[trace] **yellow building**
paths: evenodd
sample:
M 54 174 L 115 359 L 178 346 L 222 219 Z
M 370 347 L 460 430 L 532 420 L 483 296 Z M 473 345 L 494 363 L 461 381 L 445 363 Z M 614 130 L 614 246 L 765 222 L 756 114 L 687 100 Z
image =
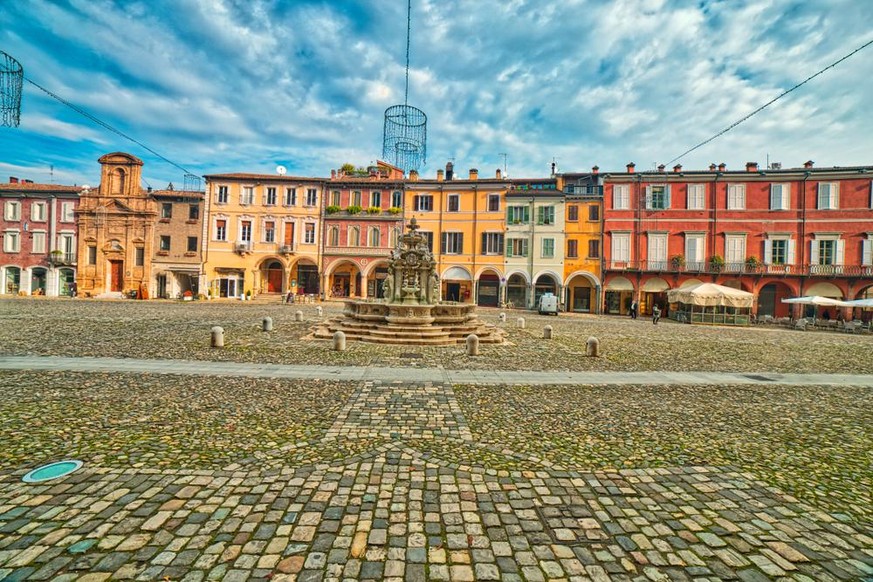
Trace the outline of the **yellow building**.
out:
M 495 178 L 479 179 L 477 170 L 471 169 L 466 178 L 458 179 L 454 174 L 453 164 L 448 163 L 445 172 L 438 169 L 436 179 L 420 179 L 416 172 L 411 172 L 406 187 L 404 214 L 407 222 L 414 217 L 420 226 L 420 231 L 428 237 L 441 281 L 441 295 L 443 300 L 477 304 L 483 306 L 498 306 L 503 297 L 504 277 L 505 198 L 508 183 L 497 170 Z
M 211 297 L 241 297 L 263 293 L 287 293 L 316 295 L 320 292 L 319 271 L 320 212 L 323 200 L 325 179 L 242 173 L 206 175 L 206 219 L 203 227 L 204 261 L 202 289 L 208 289 Z
M 600 313 L 602 242 L 602 184 L 596 166 L 591 174 L 565 174 L 557 176 L 558 182 L 558 189 L 563 191 L 565 196 L 565 244 L 563 274 L 564 278 L 564 295 L 563 300 L 567 311 L 590 313 Z

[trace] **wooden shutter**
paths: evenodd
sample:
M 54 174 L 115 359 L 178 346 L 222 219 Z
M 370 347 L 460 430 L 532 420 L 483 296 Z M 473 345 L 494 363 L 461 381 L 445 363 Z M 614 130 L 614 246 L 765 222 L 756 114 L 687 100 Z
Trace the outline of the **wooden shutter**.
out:
M 485 255 L 487 252 L 487 243 L 488 233 L 482 233 L 481 238 L 481 247 L 480 254 Z
M 417 195 L 415 196 L 414 197 L 414 202 L 413 207 L 414 211 L 418 211 L 420 209 L 419 206 L 419 201 L 420 197 L 421 196 Z
M 863 239 L 862 242 L 862 265 L 873 265 L 873 240 L 869 239 Z
M 464 233 L 462 232 L 457 234 L 457 245 L 456 252 L 459 254 L 463 254 L 464 250 L 463 241 L 464 237 Z
M 840 239 L 836 241 L 836 250 L 835 265 L 844 265 L 845 247 L 845 240 Z
M 524 206 L 523 209 L 523 223 L 525 223 L 526 224 L 530 222 L 530 210 L 529 206 Z
M 840 208 L 839 201 L 839 183 L 831 183 L 832 193 L 832 204 L 831 208 L 837 209 Z
M 502 254 L 503 254 L 504 242 L 504 236 L 501 232 L 497 235 L 498 245 L 497 253 Z
M 818 264 L 819 258 L 819 246 L 817 240 L 812 240 L 810 243 L 810 264 L 814 265 Z
M 780 185 L 776 184 L 771 184 L 770 201 L 770 209 L 773 210 L 777 209 L 781 209 L 780 195 L 781 195 Z
M 795 263 L 795 240 L 788 240 L 788 246 L 786 262 L 787 264 L 792 265 Z
M 767 265 L 772 264 L 772 248 L 773 244 L 771 239 L 765 239 L 764 242 L 763 263 Z
M 670 209 L 671 207 L 671 185 L 667 184 L 665 187 L 665 204 L 664 208 L 666 209 Z
M 522 256 L 527 258 L 528 254 L 528 240 L 526 239 L 522 239 Z
M 445 254 L 446 252 L 447 240 L 447 233 L 442 233 L 441 236 L 441 245 L 440 250 L 441 254 Z
M 646 186 L 645 195 L 646 196 L 646 200 L 645 205 L 646 209 L 652 209 L 652 187 L 650 186 Z

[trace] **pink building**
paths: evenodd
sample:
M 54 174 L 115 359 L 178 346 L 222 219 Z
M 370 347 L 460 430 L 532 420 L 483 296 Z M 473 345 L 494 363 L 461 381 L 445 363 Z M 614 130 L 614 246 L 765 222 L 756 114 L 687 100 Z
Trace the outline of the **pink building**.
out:
M 0 251 L 0 295 L 36 295 L 57 296 L 70 294 L 70 284 L 75 281 L 77 261 L 76 250 L 77 231 L 75 213 L 79 200 L 80 187 L 51 184 L 36 184 L 31 181 L 10 177 L 9 182 L 0 184 L 0 206 L 2 210 L 0 217 L 0 233 L 2 237 L 2 247 Z
M 873 241 L 873 167 L 817 168 L 809 161 L 800 169 L 764 169 L 750 162 L 743 171 L 728 171 L 724 165 L 710 167 L 708 171 L 683 171 L 682 167 L 637 173 L 630 163 L 626 172 L 606 174 L 604 182 L 604 297 L 605 313 L 626 313 L 631 300 L 637 298 L 642 313 L 649 313 L 653 304 L 666 305 L 666 290 L 699 282 L 715 282 L 757 294 L 757 315 L 789 316 L 789 307 L 780 300 L 791 296 L 810 295 L 854 299 L 873 295 L 873 261 L 870 254 Z

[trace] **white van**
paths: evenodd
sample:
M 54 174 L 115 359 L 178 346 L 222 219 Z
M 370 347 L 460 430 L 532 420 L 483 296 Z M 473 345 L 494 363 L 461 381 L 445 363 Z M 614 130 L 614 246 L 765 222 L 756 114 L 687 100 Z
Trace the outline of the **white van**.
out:
M 551 314 L 558 315 L 558 300 L 557 296 L 551 293 L 546 293 L 540 297 L 538 308 L 538 312 L 540 315 L 547 314 Z

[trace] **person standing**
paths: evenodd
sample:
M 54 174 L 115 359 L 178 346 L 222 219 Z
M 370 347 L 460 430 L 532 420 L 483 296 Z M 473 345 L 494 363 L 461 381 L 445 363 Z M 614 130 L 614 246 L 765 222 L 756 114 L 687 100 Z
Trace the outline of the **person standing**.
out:
M 653 316 L 653 325 L 657 325 L 659 320 L 661 316 L 661 311 L 658 305 L 654 305 L 652 310 Z
M 634 299 L 631 304 L 630 307 L 630 315 L 631 319 L 637 319 L 638 313 L 638 304 L 636 300 Z

